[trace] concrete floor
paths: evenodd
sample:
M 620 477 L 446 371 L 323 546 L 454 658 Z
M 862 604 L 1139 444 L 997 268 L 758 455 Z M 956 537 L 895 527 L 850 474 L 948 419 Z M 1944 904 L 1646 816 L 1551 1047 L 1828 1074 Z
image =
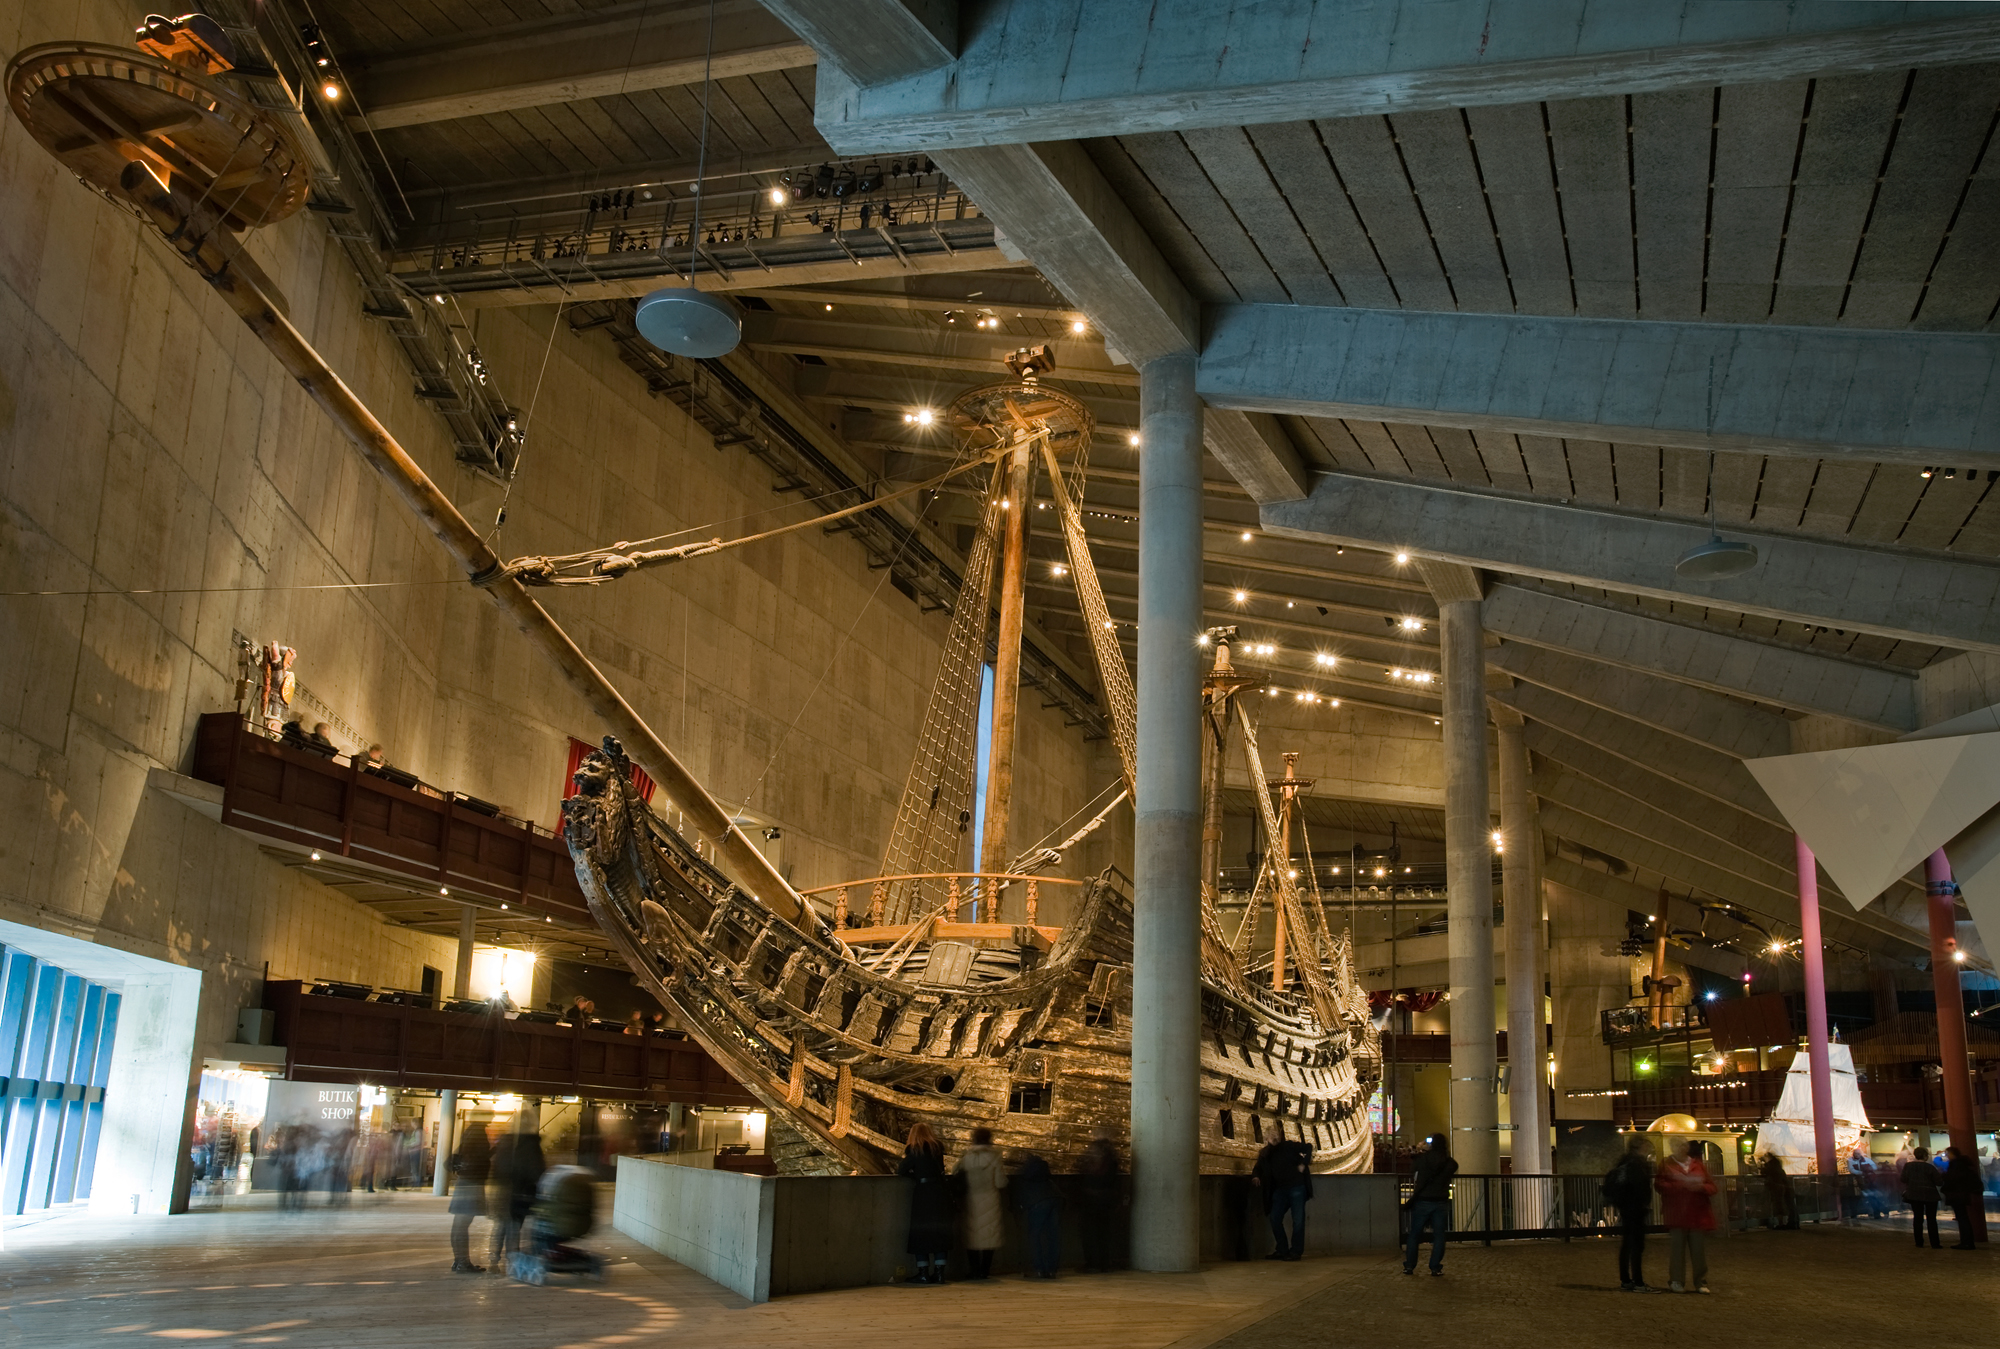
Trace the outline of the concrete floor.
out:
M 115 1218 L 76 1213 L 9 1227 L 0 1261 L 0 1345 L 29 1347 L 119 1343 L 115 1337 L 305 1346 L 474 1346 L 502 1349 L 603 1345 L 812 1345 L 816 1349 L 876 1349 L 887 1340 L 943 1349 L 988 1349 L 1031 1333 L 1036 1349 L 1193 1349 L 1366 1343 L 1536 1349 L 1742 1339 L 1833 1347 L 1915 1342 L 1932 1349 L 1989 1344 L 2000 1305 L 2000 1255 L 1914 1250 L 1899 1228 L 1731 1236 L 1711 1246 L 1712 1298 L 1636 1298 L 1615 1292 L 1615 1249 L 1601 1241 L 1451 1248 L 1444 1280 L 1402 1277 L 1395 1259 L 1357 1256 L 1288 1266 L 1257 1261 L 1181 1276 L 1121 1275 L 929 1288 L 884 1287 L 789 1298 L 758 1308 L 606 1229 L 588 1242 L 613 1262 L 602 1285 L 560 1279 L 537 1289 L 501 1277 L 450 1275 L 444 1201 L 426 1196 L 356 1196 L 348 1208 L 281 1215 L 260 1197 L 225 1210 L 173 1218 Z M 1664 1245 L 1656 1242 L 1652 1275 L 1664 1276 Z

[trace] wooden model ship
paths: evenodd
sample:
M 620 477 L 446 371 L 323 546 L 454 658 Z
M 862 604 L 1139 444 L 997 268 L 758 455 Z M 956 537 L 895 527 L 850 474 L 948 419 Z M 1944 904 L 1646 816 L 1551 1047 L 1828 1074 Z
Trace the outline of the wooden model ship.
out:
M 878 1172 L 893 1168 L 910 1124 L 926 1120 L 953 1149 L 982 1124 L 1004 1145 L 1036 1148 L 1061 1164 L 1102 1128 L 1122 1139 L 1129 1116 L 1131 893 L 1115 869 L 1087 879 L 1045 875 L 1105 814 L 1056 847 L 1031 847 L 995 870 L 968 869 L 980 679 L 991 614 L 998 612 L 991 747 L 981 857 L 1007 858 L 1026 558 L 1026 508 L 1038 473 L 1045 470 L 1092 641 L 1128 794 L 1134 770 L 1136 698 L 1096 580 L 1077 507 L 1092 426 L 1081 403 L 1041 384 L 1046 352 L 1023 352 L 1012 362 L 1017 381 L 967 393 L 952 411 L 972 458 L 946 476 L 991 462 L 984 510 L 881 875 L 811 896 L 796 892 L 537 602 L 530 586 L 595 583 L 755 540 L 716 540 L 653 551 L 625 544 L 566 557 L 503 561 L 301 335 L 237 236 L 300 210 L 310 188 L 310 162 L 289 103 L 256 104 L 218 81 L 233 59 L 219 31 L 148 21 L 141 52 L 86 43 L 54 43 L 21 52 L 7 68 L 9 105 L 33 137 L 91 188 L 152 224 L 236 312 L 482 590 L 551 661 L 615 735 L 578 773 L 582 794 L 566 805 L 568 839 L 596 918 L 641 979 L 774 1115 L 788 1170 Z M 1222 629 L 1203 703 L 1209 795 L 1203 853 L 1202 1150 L 1205 1170 L 1240 1171 L 1274 1137 L 1311 1142 L 1319 1170 L 1366 1170 L 1373 1156 L 1366 1102 L 1379 1074 L 1379 1051 L 1346 943 L 1287 864 L 1298 779 L 1267 783 Z M 1232 940 L 1214 916 L 1223 771 L 1232 722 L 1238 724 L 1269 848 L 1250 907 Z M 629 790 L 628 752 L 678 809 L 673 829 Z M 1071 886 L 1080 894 L 1061 928 L 1040 922 L 1040 887 Z M 1266 967 L 1252 967 L 1252 940 L 1264 901 L 1272 903 L 1278 944 Z

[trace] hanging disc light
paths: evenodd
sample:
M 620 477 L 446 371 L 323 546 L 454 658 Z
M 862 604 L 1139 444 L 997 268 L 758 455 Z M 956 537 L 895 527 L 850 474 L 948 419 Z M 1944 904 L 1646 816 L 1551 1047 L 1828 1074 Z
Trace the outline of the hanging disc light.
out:
M 1685 551 L 1675 564 L 1676 574 L 1684 579 L 1697 580 L 1725 579 L 1743 574 L 1756 566 L 1759 556 L 1757 548 L 1748 542 L 1724 540 L 1713 534 L 1710 540 Z
M 671 354 L 700 359 L 720 357 L 739 346 L 743 319 L 739 308 L 725 296 L 702 292 L 696 287 L 695 276 L 700 258 L 701 218 L 708 129 L 715 14 L 715 2 L 711 0 L 702 97 L 702 114 L 697 177 L 694 187 L 695 211 L 688 237 L 690 260 L 687 284 L 660 288 L 646 295 L 637 305 L 634 325 L 647 341 Z

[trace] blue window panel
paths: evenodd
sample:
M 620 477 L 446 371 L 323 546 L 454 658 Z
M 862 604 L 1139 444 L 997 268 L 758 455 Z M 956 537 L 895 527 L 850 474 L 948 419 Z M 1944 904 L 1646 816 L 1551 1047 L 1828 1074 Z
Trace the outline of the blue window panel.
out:
M 95 1160 L 102 1125 L 103 1105 L 101 1101 L 88 1103 L 82 1130 L 74 1198 L 79 1201 L 88 1199 L 91 1195 Z
M 78 1099 L 60 1102 L 62 1115 L 59 1136 L 56 1143 L 54 1170 L 49 1199 L 50 1205 L 67 1204 L 74 1199 L 77 1186 L 78 1170 L 88 1107 L 84 1101 Z
M 23 1213 L 36 1138 L 40 1101 L 32 1096 L 11 1096 L 7 1099 L 8 1113 L 7 1142 L 3 1163 L 0 1167 L 0 1210 L 0 1214 L 18 1215 Z M 22 1083 L 31 1091 L 34 1084 Z
M 122 994 L 106 991 L 104 998 L 104 1007 L 94 1067 L 87 1085 L 106 1087 L 111 1066 L 120 1005 L 122 1001 Z
M 58 1099 L 43 1098 L 36 1103 L 35 1137 L 32 1142 L 28 1170 L 20 1213 L 48 1208 L 54 1178 L 56 1155 L 60 1141 L 61 1126 L 66 1103 Z
M 64 973 L 61 979 L 56 1011 L 52 1025 L 50 1048 L 42 1079 L 53 1082 L 67 1082 L 74 1061 L 78 1030 L 86 981 L 77 975 Z
M 34 964 L 34 988 L 30 1000 L 30 1009 L 20 1057 L 14 1075 L 40 1080 L 46 1077 L 50 1041 L 55 1017 L 57 997 L 65 976 L 60 969 L 36 960 Z
M 92 983 L 86 986 L 84 1004 L 79 1026 L 76 1051 L 64 1081 L 89 1086 L 95 1069 L 95 1059 L 100 1050 L 100 1031 L 106 990 L 100 985 Z
M 10 1076 L 18 1072 L 28 999 L 32 990 L 35 962 L 32 957 L 16 950 L 5 950 L 0 958 L 0 1014 L 0 1066 L 6 1067 Z

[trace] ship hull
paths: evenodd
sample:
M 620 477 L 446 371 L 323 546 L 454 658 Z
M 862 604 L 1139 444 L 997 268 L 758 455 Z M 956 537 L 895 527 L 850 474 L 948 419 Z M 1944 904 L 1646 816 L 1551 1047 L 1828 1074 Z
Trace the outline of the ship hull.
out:
M 578 774 L 583 793 L 565 803 L 566 832 L 583 890 L 600 925 L 643 984 L 675 1011 L 683 1027 L 805 1144 L 783 1160 L 794 1170 L 872 1174 L 894 1171 L 911 1126 L 926 1122 L 954 1155 L 984 1126 L 1000 1147 L 1037 1151 L 1064 1170 L 1101 1130 L 1123 1147 L 1129 1132 L 1131 901 L 1123 876 L 1109 870 L 1088 885 L 1074 920 L 1041 962 L 1008 979 L 952 986 L 876 974 L 826 929 L 795 926 L 737 887 L 627 790 L 623 759 L 598 754 Z M 1291 998 L 1204 979 L 1202 989 L 1201 1162 L 1204 1172 L 1246 1172 L 1265 1143 L 1281 1137 L 1312 1144 L 1316 1172 L 1361 1171 L 1372 1166 L 1372 1139 L 1365 1107 L 1376 1065 L 1357 1056 L 1347 1028 L 1324 1029 Z

